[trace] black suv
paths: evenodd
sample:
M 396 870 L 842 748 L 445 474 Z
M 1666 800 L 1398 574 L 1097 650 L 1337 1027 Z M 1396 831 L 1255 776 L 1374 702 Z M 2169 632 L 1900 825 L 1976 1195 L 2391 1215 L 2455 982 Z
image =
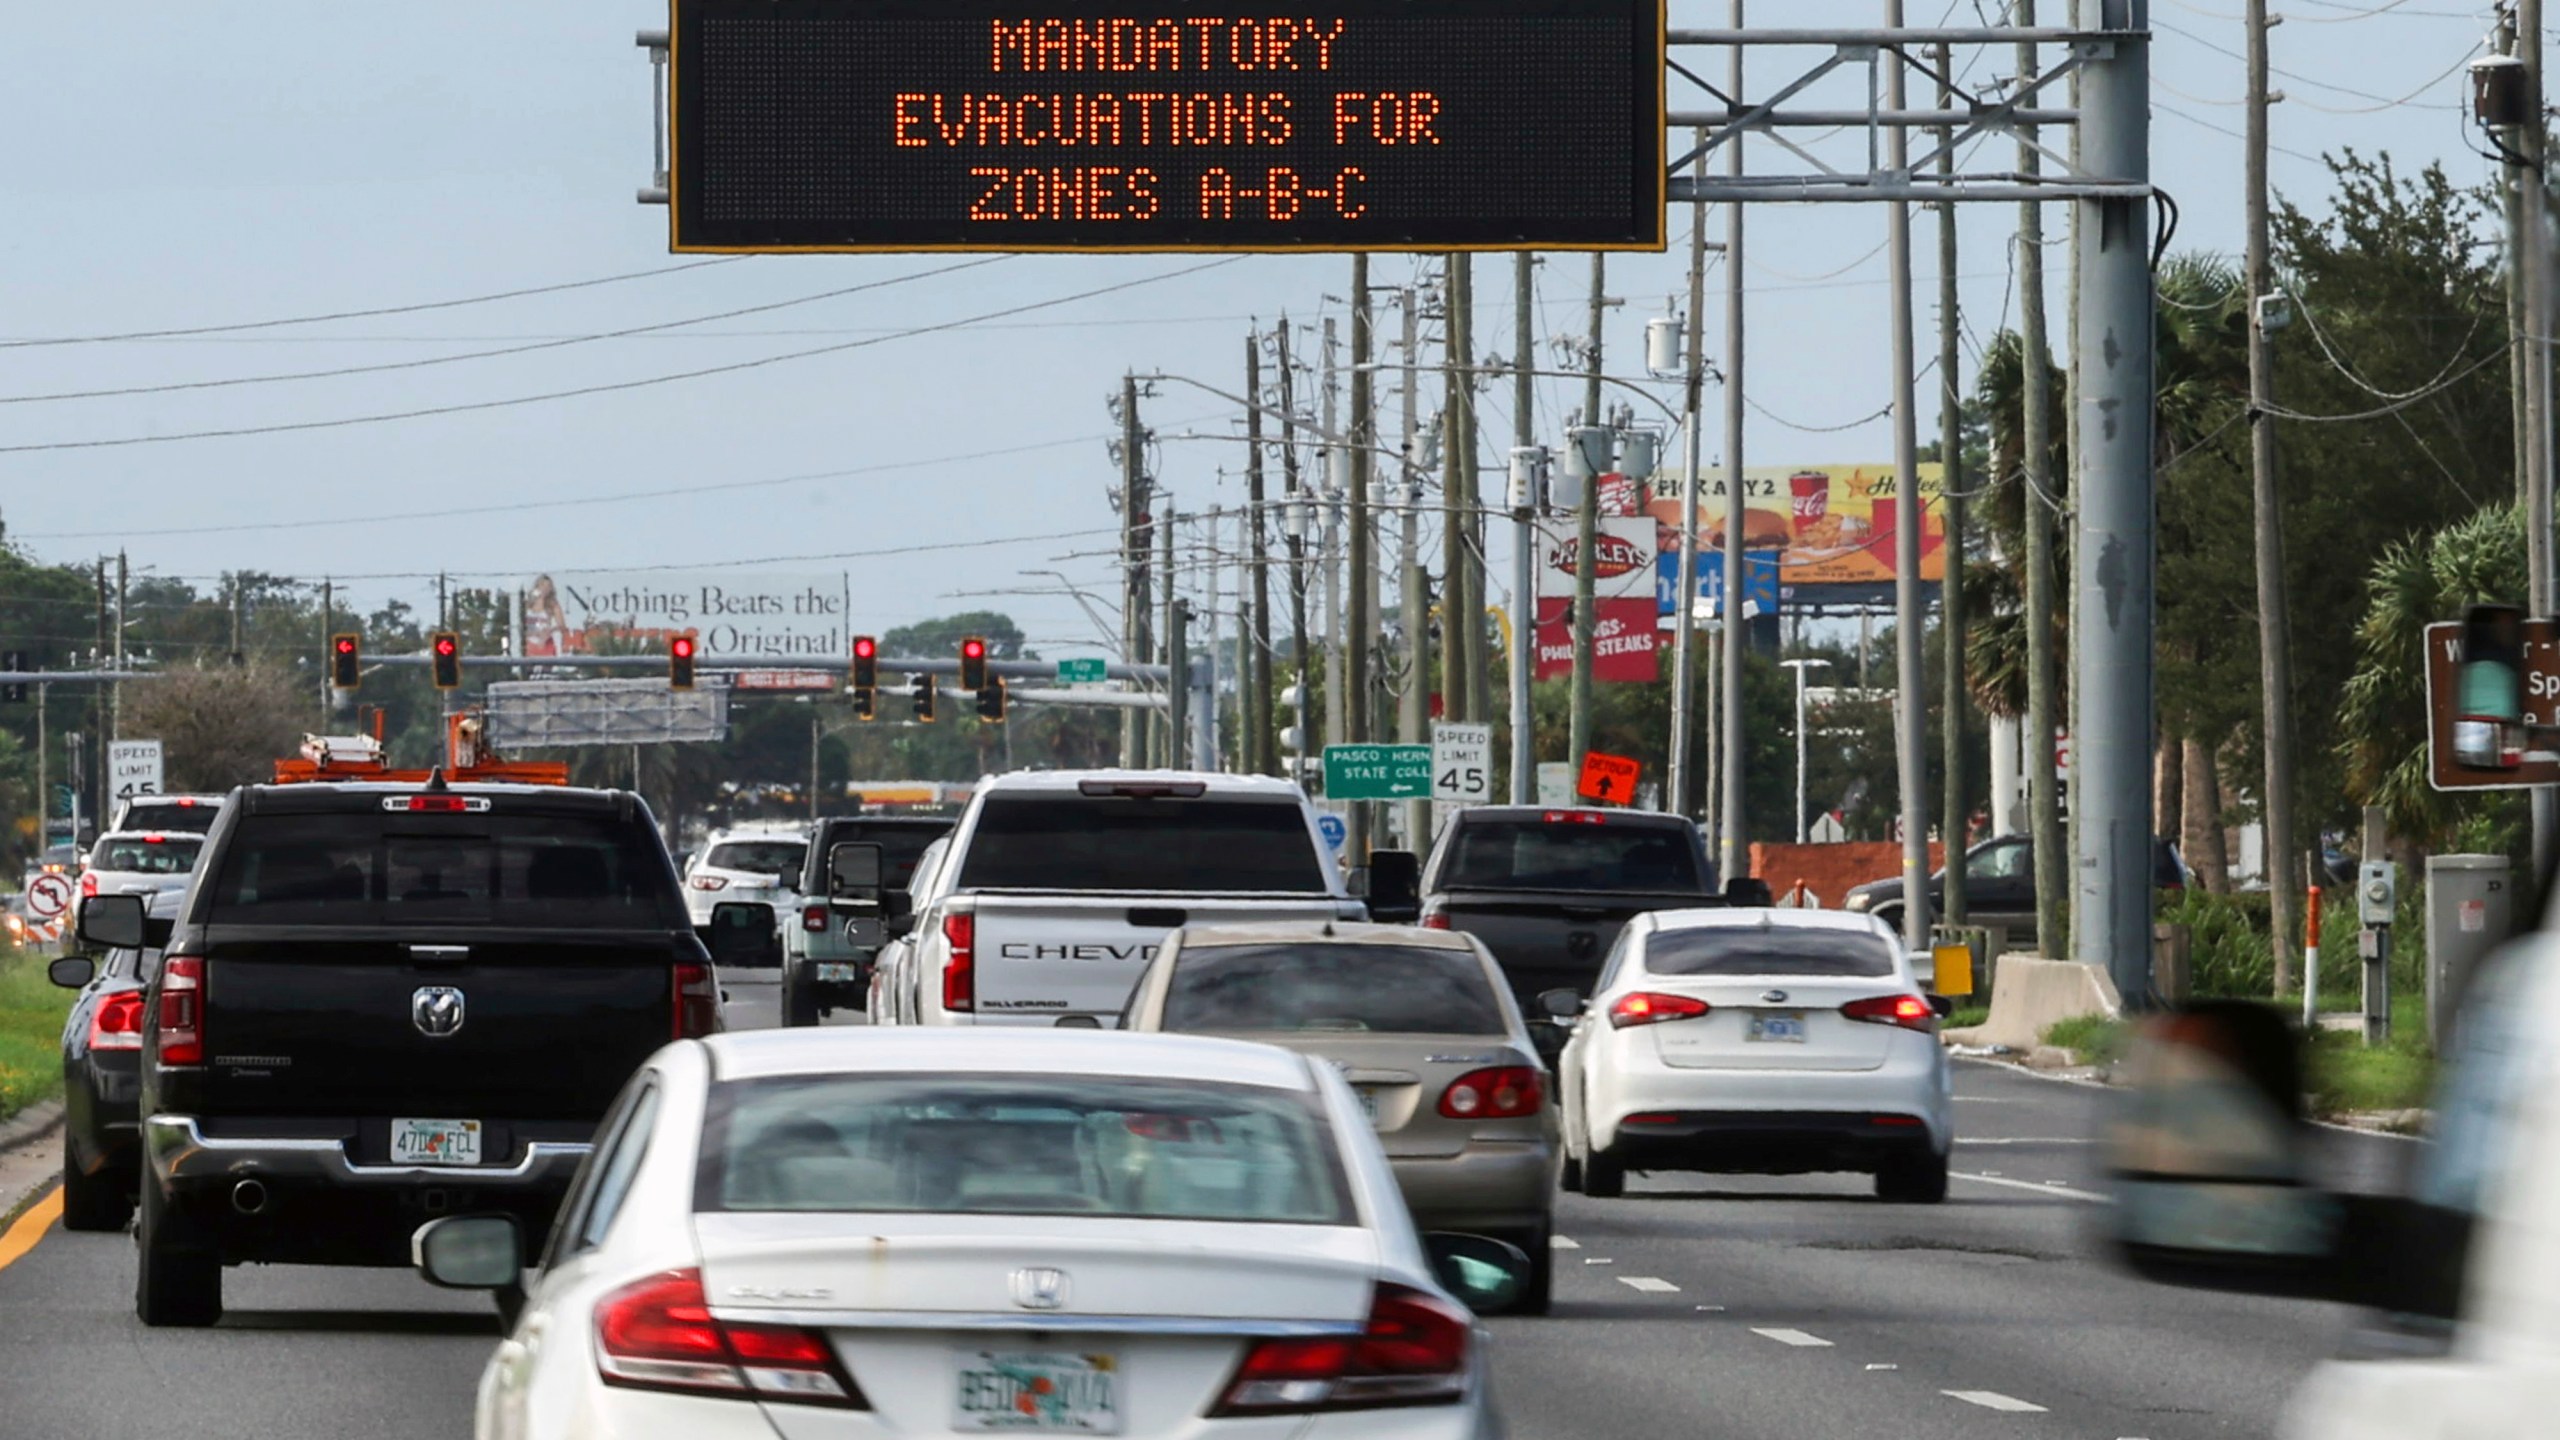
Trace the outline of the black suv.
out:
M 710 955 L 689 922 L 674 870 L 648 810 L 630 794 L 538 786 L 429 784 L 251 786 L 234 792 L 211 833 L 195 884 L 171 926 L 143 1014 L 138 1314 L 149 1325 L 207 1325 L 220 1317 L 223 1266 L 244 1263 L 405 1266 L 412 1232 L 441 1214 L 508 1213 L 532 1233 L 547 1227 L 610 1102 L 640 1061 L 670 1040 L 717 1030 L 721 1015 Z M 83 914 L 82 935 L 106 946 L 149 942 L 140 897 L 99 896 Z

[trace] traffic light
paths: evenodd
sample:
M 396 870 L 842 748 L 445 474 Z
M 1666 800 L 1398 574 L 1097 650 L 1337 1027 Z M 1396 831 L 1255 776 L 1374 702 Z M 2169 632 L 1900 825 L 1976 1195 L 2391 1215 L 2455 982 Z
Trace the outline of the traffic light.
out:
M 934 678 L 929 674 L 917 674 L 910 677 L 910 692 L 914 719 L 920 723 L 933 723 L 936 718 L 936 692 Z
M 977 714 L 981 721 L 987 723 L 1002 723 L 1005 718 L 1007 703 L 1007 686 L 999 677 L 976 691 Z
M 868 691 L 877 687 L 877 643 L 874 637 L 866 635 L 855 636 L 852 643 L 851 687 L 857 691 Z
M 987 684 L 987 644 L 982 636 L 968 636 L 961 639 L 959 651 L 960 658 L 958 688 L 965 690 L 983 691 Z
M 696 640 L 692 635 L 671 635 L 668 640 L 669 684 L 672 690 L 689 690 L 695 688 Z
M 462 683 L 461 652 L 458 637 L 454 632 L 436 632 L 430 636 L 431 667 L 433 684 L 439 690 L 458 689 Z
M 360 685 L 361 671 L 360 634 L 353 632 L 341 632 L 333 635 L 331 641 L 331 683 L 334 688 L 345 690 L 355 689 Z
M 853 715 L 859 721 L 871 721 L 877 718 L 876 690 L 871 688 L 860 688 L 852 691 Z
M 27 656 L 23 651 L 0 652 L 0 671 L 23 672 L 28 671 Z M 11 703 L 23 703 L 27 696 L 27 685 L 23 682 L 13 681 L 0 685 L 0 702 Z

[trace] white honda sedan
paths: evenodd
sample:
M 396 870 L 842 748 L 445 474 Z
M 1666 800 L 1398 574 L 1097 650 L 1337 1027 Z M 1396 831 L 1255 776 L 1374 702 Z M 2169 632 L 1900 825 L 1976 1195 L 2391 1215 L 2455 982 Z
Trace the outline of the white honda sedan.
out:
M 1781 1173 L 1848 1171 L 1873 1174 L 1881 1199 L 1925 1203 L 1944 1200 L 1953 1133 L 1947 1062 L 1936 1033 L 1946 1001 L 1922 991 L 1896 933 L 1872 917 L 1839 912 L 1737 908 L 1659 912 L 1640 916 L 1623 929 L 1587 1004 L 1567 990 L 1539 997 L 1550 1013 L 1575 1024 L 1559 1063 L 1566 1189 L 1603 1197 L 1621 1195 L 1628 1170 Z
M 1515 1293 L 1527 1263 L 1498 1241 L 1417 1235 L 1355 1094 L 1328 1066 L 1273 1047 L 1193 1037 L 1078 1032 L 796 1029 L 715 1036 L 665 1047 L 627 1085 L 566 1201 L 529 1294 L 520 1294 L 522 1240 L 505 1216 L 449 1216 L 417 1233 L 418 1268 L 437 1284 L 494 1289 L 521 1316 L 482 1374 L 475 1432 L 482 1438 L 936 1437 L 1012 1433 L 1486 1440 L 1503 1432 L 1489 1395 L 1481 1328 L 1456 1296 L 1496 1302 Z

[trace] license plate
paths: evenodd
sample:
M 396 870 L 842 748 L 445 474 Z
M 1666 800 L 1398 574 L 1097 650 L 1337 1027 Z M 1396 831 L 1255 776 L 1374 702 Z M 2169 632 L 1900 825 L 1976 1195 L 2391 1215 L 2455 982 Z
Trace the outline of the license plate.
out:
M 391 1156 L 395 1163 L 429 1165 L 473 1166 L 482 1163 L 482 1122 L 475 1120 L 396 1118 L 391 1122 Z
M 816 967 L 816 978 L 821 982 L 853 983 L 858 979 L 857 968 L 854 964 L 819 962 Z
M 1805 1019 L 1802 1012 L 1787 1012 L 1752 1016 L 1746 1031 L 1746 1040 L 1754 1042 L 1804 1043 L 1806 1039 Z
M 955 1356 L 954 1428 L 965 1432 L 1016 1431 L 1112 1435 L 1123 1429 L 1116 1356 L 1106 1353 L 961 1351 Z

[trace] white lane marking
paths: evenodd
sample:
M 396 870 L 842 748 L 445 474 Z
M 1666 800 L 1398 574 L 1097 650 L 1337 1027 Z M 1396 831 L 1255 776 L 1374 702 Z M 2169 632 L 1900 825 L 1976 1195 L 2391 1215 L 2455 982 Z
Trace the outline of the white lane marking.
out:
M 1631 1288 L 1644 1293 L 1676 1293 L 1681 1289 L 1678 1285 L 1658 1277 L 1642 1276 L 1617 1276 L 1617 1280 Z
M 2088 1137 L 1980 1137 L 1958 1136 L 1955 1143 L 1959 1145 L 2035 1145 L 2084 1146 L 2099 1143 L 2096 1139 Z
M 1727 1309 L 1725 1305 L 1701 1304 L 1693 1306 L 1693 1311 L 1700 1313 L 1724 1313 Z
M 1607 1257 L 1586 1257 L 1582 1262 L 1587 1266 L 1602 1266 L 1614 1264 L 1614 1259 Z
M 1834 1343 L 1798 1329 L 1786 1328 L 1766 1328 L 1754 1327 L 1751 1333 L 1794 1347 L 1815 1347 L 1830 1348 Z
M 1899 1371 L 1898 1363 L 1872 1363 L 1865 1364 L 1864 1369 L 1871 1372 L 1884 1371 Z
M 1984 1391 L 1944 1390 L 1942 1394 L 1992 1410 L 2017 1413 L 2045 1413 L 2047 1408 L 1997 1392 Z
M 1555 1250 L 1578 1250 L 1582 1248 L 1579 1242 L 1568 1237 L 1558 1235 L 1551 1237 L 1551 1248 Z
M 2057 1182 L 2038 1183 L 2004 1178 L 1993 1172 L 1974 1173 L 1950 1172 L 1950 1178 L 1989 1184 L 2023 1190 L 2043 1195 L 2058 1196 L 2090 1203 L 2112 1203 L 2110 1197 L 2099 1193 L 2070 1187 Z

